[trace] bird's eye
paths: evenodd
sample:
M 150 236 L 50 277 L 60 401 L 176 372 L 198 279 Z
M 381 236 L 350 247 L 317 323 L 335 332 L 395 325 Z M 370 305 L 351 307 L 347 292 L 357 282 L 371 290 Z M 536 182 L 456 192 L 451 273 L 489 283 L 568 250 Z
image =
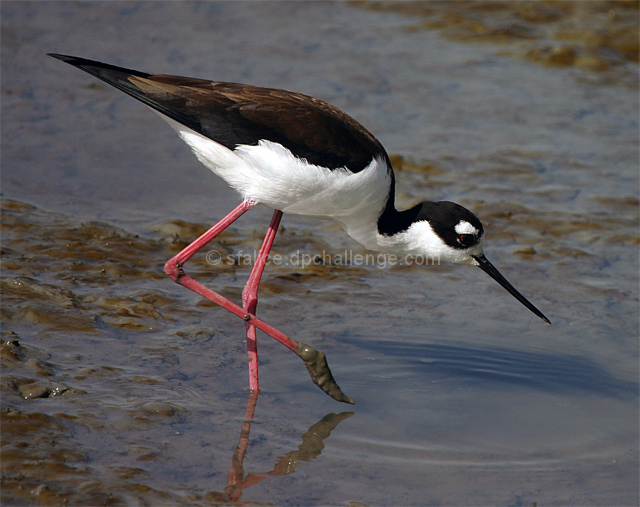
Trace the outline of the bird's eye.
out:
M 475 235 L 471 234 L 459 234 L 458 237 L 458 242 L 464 247 L 468 247 L 474 244 L 476 240 L 476 239 Z

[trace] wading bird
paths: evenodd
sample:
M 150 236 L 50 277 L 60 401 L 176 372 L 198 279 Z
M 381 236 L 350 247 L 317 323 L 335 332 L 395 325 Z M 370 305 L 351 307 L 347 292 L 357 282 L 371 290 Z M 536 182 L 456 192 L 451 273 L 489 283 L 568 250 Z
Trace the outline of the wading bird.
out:
M 136 71 L 78 57 L 50 54 L 54 57 L 87 72 L 139 100 L 159 113 L 190 147 L 200 161 L 240 194 L 242 202 L 225 217 L 166 263 L 165 272 L 176 282 L 220 305 L 245 320 L 249 360 L 250 390 L 259 390 L 256 328 L 273 337 L 302 358 L 314 382 L 337 401 L 355 403 L 338 388 L 323 353 L 293 339 L 256 317 L 259 283 L 283 213 L 329 218 L 339 223 L 352 238 L 371 250 L 403 256 L 414 256 L 479 267 L 533 313 L 549 324 L 548 319 L 510 284 L 487 259 L 483 252 L 484 229 L 479 219 L 464 207 L 448 201 L 421 203 L 401 212 L 395 208 L 395 180 L 389 157 L 380 142 L 355 120 L 340 110 L 318 99 L 299 93 L 271 88 Z M 259 203 L 275 210 L 264 240 L 242 295 L 242 308 L 187 275 L 183 266 L 191 257 L 242 215 Z

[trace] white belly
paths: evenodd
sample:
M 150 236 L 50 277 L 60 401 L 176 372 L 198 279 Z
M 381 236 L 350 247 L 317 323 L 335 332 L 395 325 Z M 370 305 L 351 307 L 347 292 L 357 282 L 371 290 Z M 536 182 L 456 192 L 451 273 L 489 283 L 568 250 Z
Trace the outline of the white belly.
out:
M 359 222 L 364 218 L 375 223 L 389 195 L 390 176 L 384 160 L 373 159 L 365 169 L 357 173 L 353 173 L 346 169 L 329 169 L 310 164 L 296 157 L 282 145 L 262 140 L 257 146 L 239 145 L 235 150 L 231 150 L 180 124 L 163 116 L 191 148 L 201 162 L 224 180 L 244 198 L 287 213 L 332 218 L 343 224 L 348 231 L 350 222 L 357 217 Z

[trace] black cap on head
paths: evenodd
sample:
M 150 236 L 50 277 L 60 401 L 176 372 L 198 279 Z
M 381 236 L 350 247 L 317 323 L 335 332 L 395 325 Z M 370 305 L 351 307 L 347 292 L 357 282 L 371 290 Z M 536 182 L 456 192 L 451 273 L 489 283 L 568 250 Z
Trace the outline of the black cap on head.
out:
M 479 219 L 471 212 L 459 204 L 447 201 L 441 201 L 437 202 L 423 202 L 416 218 L 418 220 L 424 220 L 428 221 L 436 234 L 450 247 L 460 249 L 466 249 L 476 244 L 481 238 L 484 232 L 483 226 Z M 460 242 L 461 231 L 457 231 L 455 227 L 462 222 L 466 222 L 472 226 L 475 230 L 472 235 L 475 236 L 475 240 L 470 243 Z

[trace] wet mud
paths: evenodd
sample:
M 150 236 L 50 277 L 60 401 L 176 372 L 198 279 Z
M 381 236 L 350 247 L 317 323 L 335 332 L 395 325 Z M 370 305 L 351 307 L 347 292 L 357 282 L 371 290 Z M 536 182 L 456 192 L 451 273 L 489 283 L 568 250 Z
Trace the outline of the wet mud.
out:
M 638 27 L 638 3 L 634 1 L 616 1 L 566 2 L 529 0 L 516 2 L 490 1 L 464 4 L 463 8 L 447 1 L 415 2 L 369 2 L 366 7 L 375 10 L 400 13 L 416 20 L 409 30 L 435 30 L 448 39 L 470 43 L 487 43 L 499 45 L 499 54 L 512 57 L 525 58 L 535 63 L 553 67 L 575 68 L 589 73 L 583 78 L 599 84 L 620 84 L 635 87 L 638 81 L 633 66 L 627 66 L 627 62 L 638 63 L 640 51 Z

